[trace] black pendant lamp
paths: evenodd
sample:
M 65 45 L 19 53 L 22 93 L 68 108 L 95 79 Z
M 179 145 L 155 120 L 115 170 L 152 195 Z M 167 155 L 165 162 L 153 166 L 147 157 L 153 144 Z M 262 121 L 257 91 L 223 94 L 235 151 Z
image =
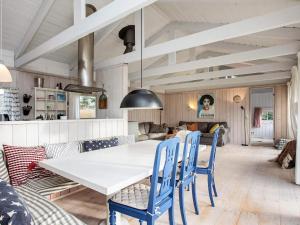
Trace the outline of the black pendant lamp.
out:
M 145 89 L 142 88 L 142 84 L 143 66 L 143 54 L 142 50 L 143 48 L 142 44 L 143 16 L 143 9 L 141 9 L 141 47 L 140 45 L 141 51 L 141 89 L 137 89 L 130 92 L 124 97 L 121 103 L 120 108 L 133 109 L 160 109 L 163 107 L 161 102 L 157 95 L 152 91 Z

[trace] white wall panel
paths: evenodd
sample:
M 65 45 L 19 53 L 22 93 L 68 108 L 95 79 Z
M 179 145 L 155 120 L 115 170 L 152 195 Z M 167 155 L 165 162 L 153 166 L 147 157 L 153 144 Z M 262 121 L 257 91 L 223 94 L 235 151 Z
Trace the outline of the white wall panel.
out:
M 2 144 L 22 146 L 32 146 L 57 143 L 62 143 L 80 140 L 96 139 L 97 138 L 115 136 L 127 135 L 127 130 L 124 129 L 127 127 L 127 120 L 121 119 L 95 119 L 91 120 L 74 120 L 58 121 L 60 120 L 52 121 L 20 121 L 0 122 L 0 148 L 2 148 Z
M 39 145 L 43 145 L 47 143 L 50 143 L 50 123 L 44 122 L 38 124 L 39 138 Z
M 21 124 L 17 125 L 13 125 L 12 140 L 12 144 L 16 146 L 27 146 L 27 137 L 26 124 Z
M 13 129 L 12 125 L 0 125 L 0 134 L 1 132 L 0 139 L 0 146 L 1 144 L 0 148 L 2 148 L 2 145 L 5 144 L 12 144 L 12 135 Z
M 60 124 L 57 122 L 52 122 L 54 123 L 50 123 L 50 135 L 49 139 L 50 138 L 49 142 L 52 144 L 55 143 L 59 143 L 60 141 Z
M 39 139 L 38 124 L 26 124 L 26 146 L 35 146 L 39 144 Z
M 78 139 L 78 133 L 81 133 L 78 130 L 78 125 L 76 121 L 72 122 L 71 121 L 68 125 L 68 132 L 69 130 L 68 135 L 69 133 L 68 138 L 68 142 L 77 141 Z
M 59 142 L 57 143 L 63 143 L 68 142 L 68 135 L 69 137 L 68 132 L 69 134 L 68 129 L 68 122 L 60 122 L 59 125 Z

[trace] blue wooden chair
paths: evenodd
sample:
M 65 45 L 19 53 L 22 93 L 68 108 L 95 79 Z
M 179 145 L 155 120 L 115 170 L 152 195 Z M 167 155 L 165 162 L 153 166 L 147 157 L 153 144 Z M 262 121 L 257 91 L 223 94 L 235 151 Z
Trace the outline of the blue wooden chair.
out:
M 124 189 L 109 200 L 110 220 L 110 225 L 115 225 L 116 221 L 116 212 L 130 216 L 139 219 L 141 225 L 143 221 L 147 221 L 147 225 L 153 225 L 158 218 L 168 210 L 169 216 L 169 225 L 175 225 L 174 216 L 174 198 L 178 160 L 179 148 L 179 138 L 173 138 L 162 142 L 157 146 L 151 182 L 151 187 L 143 184 L 136 184 Z M 161 166 L 163 166 L 161 183 L 158 182 L 160 169 Z
M 198 174 L 203 174 L 208 176 L 208 190 L 211 203 L 212 207 L 216 206 L 215 205 L 214 203 L 212 191 L 214 192 L 215 197 L 217 197 L 217 193 L 215 184 L 214 175 L 215 164 L 216 148 L 217 143 L 219 134 L 219 127 L 214 133 L 213 142 L 212 142 L 210 155 L 209 162 L 207 167 L 197 167 L 196 172 Z
M 177 181 L 177 185 L 179 189 L 179 199 L 181 215 L 183 223 L 183 225 L 187 225 L 186 215 L 185 214 L 184 197 L 184 193 L 186 188 L 190 189 L 189 188 L 190 184 L 192 187 L 192 194 L 195 211 L 197 215 L 199 214 L 199 210 L 198 206 L 196 188 L 196 172 L 198 156 L 198 153 L 200 141 L 200 135 L 201 135 L 200 131 L 194 131 L 196 132 L 189 133 L 186 137 L 185 141 L 183 154 L 179 178 Z

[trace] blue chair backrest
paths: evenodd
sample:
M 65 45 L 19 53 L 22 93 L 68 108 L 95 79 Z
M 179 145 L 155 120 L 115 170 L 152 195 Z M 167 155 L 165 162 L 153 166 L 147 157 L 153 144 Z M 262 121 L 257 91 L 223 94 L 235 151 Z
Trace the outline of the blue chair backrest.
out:
M 170 199 L 174 198 L 175 187 L 176 179 L 176 175 L 178 162 L 179 146 L 180 139 L 176 137 L 174 138 L 163 141 L 157 146 L 151 182 L 151 187 L 148 206 L 148 210 L 151 214 L 155 214 L 157 207 L 165 200 L 169 198 Z M 160 169 L 163 165 L 161 180 L 160 184 L 158 181 L 159 179 Z
M 208 168 L 212 170 L 214 170 L 215 162 L 216 151 L 216 147 L 219 135 L 219 130 L 220 130 L 219 128 L 215 130 L 212 143 L 211 147 L 211 151 L 210 156 Z
M 181 168 L 180 176 L 180 180 L 183 181 L 186 177 L 191 176 L 192 176 L 196 169 L 197 165 L 198 157 L 198 153 L 200 141 L 200 137 L 201 135 L 200 131 L 195 131 L 190 133 L 186 136 L 183 154 Z

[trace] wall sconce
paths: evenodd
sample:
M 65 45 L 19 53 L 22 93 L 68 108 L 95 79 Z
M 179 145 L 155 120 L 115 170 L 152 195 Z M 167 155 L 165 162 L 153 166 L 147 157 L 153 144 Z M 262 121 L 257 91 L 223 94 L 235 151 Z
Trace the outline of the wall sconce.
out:
M 105 92 L 104 88 L 104 84 L 103 83 L 102 93 L 99 98 L 99 109 L 107 109 L 107 99 L 108 101 L 107 97 L 104 92 Z
M 240 103 L 242 99 L 241 100 L 241 96 L 237 95 L 236 94 L 233 98 L 233 102 L 236 103 Z

